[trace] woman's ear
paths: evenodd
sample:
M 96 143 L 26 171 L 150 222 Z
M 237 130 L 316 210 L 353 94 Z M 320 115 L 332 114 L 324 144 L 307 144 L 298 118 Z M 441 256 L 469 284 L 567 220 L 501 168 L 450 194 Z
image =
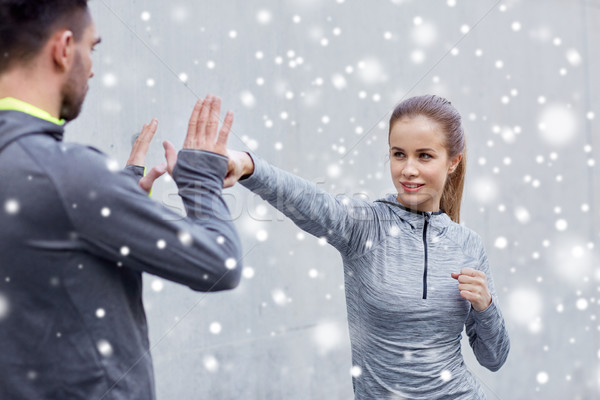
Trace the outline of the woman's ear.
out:
M 450 174 L 454 173 L 457 168 L 462 160 L 463 157 L 462 154 L 460 154 L 456 156 L 451 160 L 449 169 L 448 173 Z
M 56 33 L 53 38 L 52 55 L 53 60 L 57 68 L 62 71 L 69 70 L 74 59 L 75 47 L 75 40 L 72 32 L 68 30 L 64 30 Z

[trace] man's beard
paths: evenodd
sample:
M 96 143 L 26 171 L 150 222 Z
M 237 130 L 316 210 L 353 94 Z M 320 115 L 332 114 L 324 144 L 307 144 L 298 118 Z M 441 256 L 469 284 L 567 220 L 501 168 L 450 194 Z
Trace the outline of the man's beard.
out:
M 85 74 L 84 66 L 80 55 L 78 52 L 75 56 L 74 65 L 70 75 L 61 92 L 62 96 L 62 100 L 59 118 L 68 121 L 74 120 L 78 116 L 80 112 L 87 93 L 87 82 L 88 78 Z

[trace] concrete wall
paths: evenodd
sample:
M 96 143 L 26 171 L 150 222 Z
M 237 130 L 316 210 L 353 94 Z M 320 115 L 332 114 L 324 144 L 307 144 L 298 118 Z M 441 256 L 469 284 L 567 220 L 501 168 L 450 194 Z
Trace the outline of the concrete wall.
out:
M 596 399 L 600 390 L 598 300 L 600 273 L 598 266 L 599 189 L 598 166 L 600 103 L 600 27 L 600 0 L 426 0 L 297 0 L 221 1 L 95 0 L 90 3 L 103 41 L 95 57 L 95 74 L 82 117 L 67 128 L 67 140 L 91 143 L 125 163 L 134 133 L 154 116 L 160 120 L 159 133 L 149 155 L 149 165 L 162 161 L 161 140 L 168 139 L 181 146 L 193 101 L 207 93 L 218 94 L 237 117 L 230 146 L 253 151 L 274 164 L 317 182 L 332 193 L 365 193 L 371 200 L 393 190 L 386 161 L 388 113 L 399 100 L 415 94 L 434 93 L 448 97 L 462 114 L 468 134 L 469 162 L 463 209 L 464 222 L 484 237 L 512 342 L 511 358 L 499 373 L 490 373 L 478 365 L 465 341 L 465 361 L 485 387 L 490 399 Z M 352 399 L 351 368 L 341 261 L 336 251 L 301 231 L 241 187 L 226 192 L 245 246 L 245 276 L 239 288 L 229 293 L 201 294 L 147 275 L 145 294 L 159 399 Z M 157 186 L 153 198 L 179 210 L 174 183 L 163 179 Z

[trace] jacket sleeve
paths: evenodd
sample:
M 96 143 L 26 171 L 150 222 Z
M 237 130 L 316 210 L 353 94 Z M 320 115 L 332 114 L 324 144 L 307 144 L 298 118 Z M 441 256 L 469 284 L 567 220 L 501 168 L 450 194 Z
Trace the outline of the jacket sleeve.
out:
M 510 348 L 510 341 L 503 317 L 500 310 L 491 272 L 483 244 L 481 244 L 480 266 L 479 269 L 485 273 L 487 278 L 488 286 L 492 296 L 492 302 L 488 308 L 480 312 L 471 307 L 471 309 L 465 324 L 469 342 L 479 363 L 490 370 L 495 371 L 499 370 L 505 362 L 508 356 Z
M 325 192 L 318 188 L 316 184 L 275 167 L 258 157 L 251 155 L 255 166 L 253 174 L 239 182 L 244 186 L 261 197 L 292 220 L 301 229 L 319 238 L 324 238 L 339 251 L 343 254 L 349 254 L 354 251 L 365 246 L 354 246 L 361 241 L 367 242 L 366 238 L 361 238 L 365 230 L 358 227 L 372 224 L 375 218 L 373 208 L 368 202 L 343 196 L 336 197 Z
M 139 180 L 143 178 L 145 170 L 145 167 L 136 165 L 128 165 L 122 170 L 131 177 L 135 182 L 139 182 Z
M 86 251 L 115 263 L 115 267 L 124 267 L 147 272 L 188 286 L 197 291 L 216 291 L 234 288 L 239 283 L 241 268 L 241 245 L 227 207 L 221 195 L 222 185 L 227 166 L 227 158 L 214 153 L 194 150 L 183 150 L 179 152 L 178 159 L 173 175 L 187 213 L 187 218 L 176 214 L 151 199 L 140 189 L 128 171 L 115 171 L 105 156 L 91 149 L 79 147 L 67 151 L 66 159 L 73 165 L 69 168 L 65 164 L 62 171 L 55 171 L 56 186 L 74 230 L 73 234 Z

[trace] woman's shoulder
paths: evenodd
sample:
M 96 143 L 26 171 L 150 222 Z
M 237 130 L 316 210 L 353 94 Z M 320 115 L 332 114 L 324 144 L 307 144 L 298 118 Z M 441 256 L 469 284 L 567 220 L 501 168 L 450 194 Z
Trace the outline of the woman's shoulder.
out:
M 473 257 L 478 257 L 484 249 L 484 242 L 481 236 L 475 231 L 464 224 L 460 224 L 452 221 L 448 224 L 446 237 L 453 241 L 462 248 L 465 253 L 470 255 Z

